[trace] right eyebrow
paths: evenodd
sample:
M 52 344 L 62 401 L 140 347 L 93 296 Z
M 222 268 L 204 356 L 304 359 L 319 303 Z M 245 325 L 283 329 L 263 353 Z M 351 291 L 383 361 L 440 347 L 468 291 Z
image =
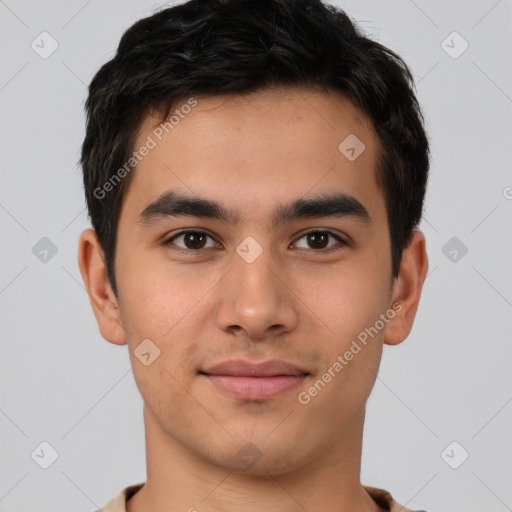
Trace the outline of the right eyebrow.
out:
M 154 221 L 167 217 L 184 216 L 191 216 L 201 218 L 218 219 L 230 224 L 237 224 L 240 220 L 240 215 L 236 212 L 223 206 L 219 203 L 209 199 L 196 196 L 188 196 L 171 190 L 165 192 L 157 199 L 149 205 L 140 213 L 138 223 L 146 226 Z

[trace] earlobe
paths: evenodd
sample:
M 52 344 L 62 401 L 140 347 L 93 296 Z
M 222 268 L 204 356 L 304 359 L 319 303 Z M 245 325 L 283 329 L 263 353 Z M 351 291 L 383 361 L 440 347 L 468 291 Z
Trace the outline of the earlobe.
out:
M 428 271 L 428 261 L 425 237 L 421 231 L 414 230 L 410 244 L 403 252 L 399 274 L 394 281 L 389 308 L 394 307 L 396 314 L 386 327 L 384 342 L 389 345 L 396 345 L 405 340 L 411 331 L 418 307 L 424 282 Z
M 100 332 L 103 338 L 112 343 L 121 345 L 126 343 L 126 338 L 121 319 L 118 303 L 109 282 L 105 265 L 103 250 L 93 229 L 87 229 L 81 233 L 79 241 L 78 260 L 81 275 L 88 293 L 91 305 L 99 327 Z

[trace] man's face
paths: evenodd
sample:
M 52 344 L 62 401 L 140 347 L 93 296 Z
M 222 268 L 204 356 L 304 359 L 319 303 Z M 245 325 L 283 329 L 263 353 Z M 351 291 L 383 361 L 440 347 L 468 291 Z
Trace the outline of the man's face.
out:
M 146 405 L 147 420 L 171 442 L 180 444 L 205 461 L 236 471 L 279 473 L 296 468 L 335 448 L 352 425 L 364 416 L 364 407 L 379 364 L 386 325 L 356 349 L 352 342 L 391 308 L 392 290 L 390 241 L 384 197 L 375 180 L 378 140 L 369 123 L 353 104 L 339 93 L 275 92 L 268 90 L 249 96 L 204 98 L 159 141 L 154 130 L 158 118 L 148 117 L 141 129 L 134 150 L 146 144 L 150 135 L 156 144 L 138 164 L 125 197 L 119 223 L 115 266 L 119 295 L 119 306 L 136 382 Z M 256 383 L 255 378 L 210 377 L 201 373 L 219 363 L 238 359 L 253 363 L 277 359 L 292 364 L 307 376 L 267 378 Z M 213 209 L 188 208 L 189 215 L 168 215 L 148 206 L 166 192 L 213 201 L 238 217 L 236 221 L 212 216 Z M 159 348 L 161 354 L 147 367 L 133 353 L 146 338 Z M 286 206 L 298 200 L 322 199 L 342 195 L 349 199 L 313 208 L 286 210 Z M 350 138 L 341 151 L 338 145 L 353 133 L 366 149 L 355 159 L 362 146 Z M 310 391 L 330 367 L 330 376 Z M 252 466 L 243 455 L 258 461 Z M 352 348 L 353 358 L 343 357 Z M 167 214 L 175 208 L 167 203 Z

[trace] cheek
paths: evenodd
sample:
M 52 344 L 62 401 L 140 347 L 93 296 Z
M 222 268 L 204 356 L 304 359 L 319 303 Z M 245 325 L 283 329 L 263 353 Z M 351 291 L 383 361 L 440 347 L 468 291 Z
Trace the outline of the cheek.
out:
M 370 252 L 367 257 L 363 255 L 349 264 L 333 266 L 327 274 L 308 275 L 303 284 L 302 296 L 307 297 L 306 304 L 315 315 L 309 314 L 311 318 L 318 317 L 315 341 L 324 355 L 325 366 L 317 376 L 315 389 L 311 389 L 312 394 L 323 398 L 312 398 L 311 403 L 313 408 L 318 407 L 314 414 L 322 415 L 326 413 L 321 404 L 327 402 L 331 404 L 329 414 L 341 420 L 356 413 L 364 403 L 374 384 L 382 352 L 383 338 L 386 324 L 382 322 L 380 315 L 385 314 L 389 290 L 383 263 L 377 264 L 374 257 Z
M 332 348 L 341 349 L 362 331 L 375 323 L 381 313 L 384 313 L 387 305 L 388 284 L 384 278 L 382 269 L 361 259 L 356 263 L 334 265 L 327 269 L 320 269 L 314 273 L 310 271 L 303 280 L 297 295 L 305 298 L 305 303 L 313 318 L 317 318 L 320 326 L 327 339 L 334 340 L 327 345 L 335 344 Z
M 159 358 L 154 361 L 151 365 L 146 367 L 136 360 L 132 360 L 135 381 L 143 401 L 150 410 L 153 416 L 163 430 L 176 429 L 188 430 L 193 417 L 192 410 L 197 414 L 197 404 L 187 390 L 182 377 L 169 363 L 169 357 L 164 348 Z
M 384 329 L 373 330 L 375 325 L 385 311 L 386 305 L 386 286 L 377 280 L 379 272 L 356 272 L 352 266 L 350 271 L 340 271 L 323 282 L 323 287 L 318 284 L 313 287 L 307 304 L 319 317 L 325 327 L 318 331 L 316 342 L 323 353 L 325 366 L 321 368 L 302 398 L 307 402 L 308 414 L 312 417 L 321 418 L 327 435 L 337 439 L 342 433 L 339 427 L 354 418 L 365 404 L 374 384 L 382 352 Z
M 122 319 L 126 330 L 134 376 L 140 391 L 152 408 L 156 408 L 170 396 L 179 398 L 190 384 L 190 378 L 197 355 L 198 346 L 195 340 L 200 340 L 208 317 L 206 309 L 208 293 L 219 279 L 215 276 L 200 276 L 170 267 L 168 262 L 156 261 L 139 266 L 132 257 L 131 267 L 124 262 L 123 272 L 119 272 Z M 157 347 L 158 356 L 149 366 L 145 366 L 136 356 L 137 348 L 147 338 Z
M 180 330 L 181 323 L 186 322 L 189 317 L 194 315 L 202 300 L 218 280 L 217 276 L 209 274 L 199 275 L 193 265 L 188 267 L 173 265 L 160 256 L 152 261 L 146 260 L 138 262 L 136 258 L 131 258 L 119 266 L 119 286 L 124 319 L 133 342 L 139 339 L 151 338 L 156 343 L 163 342 L 175 332 Z

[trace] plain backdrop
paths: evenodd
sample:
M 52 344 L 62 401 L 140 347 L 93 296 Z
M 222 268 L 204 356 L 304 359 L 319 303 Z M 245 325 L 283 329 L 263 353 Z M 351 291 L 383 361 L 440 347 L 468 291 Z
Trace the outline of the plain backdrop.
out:
M 385 347 L 381 370 L 368 404 L 362 467 L 362 483 L 389 489 L 400 504 L 433 512 L 512 511 L 512 379 L 511 375 L 512 287 L 512 192 L 511 149 L 512 80 L 511 55 L 512 1 L 343 0 L 339 2 L 367 34 L 399 53 L 413 70 L 432 145 L 432 167 L 424 220 L 421 227 L 427 238 L 430 268 L 413 331 L 407 341 L 396 347 Z M 141 399 L 133 378 L 126 346 L 113 346 L 101 338 L 80 276 L 77 259 L 78 236 L 88 225 L 78 161 L 85 125 L 83 105 L 89 82 L 101 65 L 113 56 L 122 33 L 137 20 L 165 5 L 161 2 L 137 0 L 56 0 L 50 1 L 0 0 L 0 221 L 1 237 L 0 296 L 0 512 L 90 512 L 103 505 L 124 487 L 146 480 Z M 40 467 L 53 456 L 58 458 L 46 469 Z

